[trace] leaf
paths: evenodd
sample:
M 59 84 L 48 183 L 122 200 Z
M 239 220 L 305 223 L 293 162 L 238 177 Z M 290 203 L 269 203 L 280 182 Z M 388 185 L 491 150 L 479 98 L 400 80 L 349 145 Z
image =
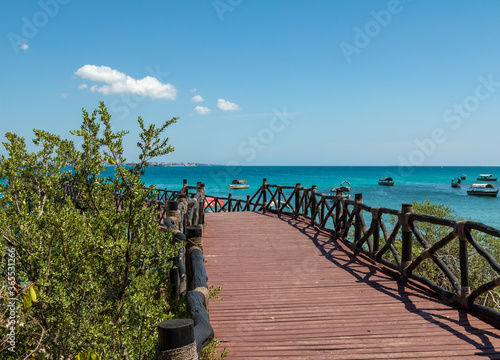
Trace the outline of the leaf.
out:
M 23 311 L 25 312 L 31 308 L 32 304 L 31 298 L 25 291 L 23 294 Z
M 31 300 L 31 302 L 36 302 L 39 300 L 40 296 L 40 294 L 38 288 L 35 286 L 30 286 L 28 289 Z
M 102 360 L 102 357 L 98 354 L 92 351 L 88 352 L 81 352 L 76 356 L 76 360 Z

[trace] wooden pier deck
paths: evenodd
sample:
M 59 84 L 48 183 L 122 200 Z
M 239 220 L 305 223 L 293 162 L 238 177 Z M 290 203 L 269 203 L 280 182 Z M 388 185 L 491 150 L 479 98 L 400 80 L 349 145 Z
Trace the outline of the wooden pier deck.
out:
M 354 257 L 348 249 L 330 238 L 329 234 L 311 226 L 309 220 L 251 212 L 206 214 L 207 225 L 204 231 L 204 252 L 206 269 L 210 285 L 223 287 L 219 295 L 223 300 L 211 300 L 209 309 L 210 319 L 216 336 L 229 351 L 228 359 L 432 359 L 479 358 L 500 359 L 500 330 L 462 310 L 444 304 L 412 284 L 403 284 L 361 257 Z

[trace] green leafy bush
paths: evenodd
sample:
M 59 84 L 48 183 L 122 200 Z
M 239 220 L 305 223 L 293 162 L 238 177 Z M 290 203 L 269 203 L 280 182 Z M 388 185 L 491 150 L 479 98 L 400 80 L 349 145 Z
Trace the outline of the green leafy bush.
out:
M 110 116 L 103 102 L 90 116 L 84 109 L 81 129 L 71 132 L 84 142 L 79 150 L 73 142 L 41 130 L 33 130 L 38 152 L 28 152 L 23 138 L 11 133 L 6 133 L 6 155 L 0 158 L 0 252 L 1 259 L 0 301 L 2 305 L 0 358 L 13 357 L 21 359 L 30 356 L 40 359 L 99 359 L 153 359 L 157 339 L 156 327 L 159 322 L 174 317 L 183 307 L 169 299 L 165 289 L 172 258 L 177 250 L 171 239 L 171 235 L 160 232 L 153 212 L 144 206 L 148 196 L 154 188 L 145 186 L 140 180 L 149 159 L 174 151 L 162 134 L 177 118 L 166 121 L 161 127 L 146 126 L 140 117 L 139 163 L 134 167 L 124 167 L 122 140 L 126 131 L 112 132 Z M 64 183 L 70 183 L 79 191 L 72 201 L 62 193 Z M 104 163 L 113 164 L 114 172 L 107 177 L 103 177 Z M 120 212 L 116 208 L 115 199 L 121 198 Z

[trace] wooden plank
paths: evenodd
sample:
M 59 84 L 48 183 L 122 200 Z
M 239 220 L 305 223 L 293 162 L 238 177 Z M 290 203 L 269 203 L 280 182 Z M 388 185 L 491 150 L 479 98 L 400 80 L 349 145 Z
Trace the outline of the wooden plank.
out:
M 346 246 L 331 239 L 329 233 L 312 226 L 308 220 L 251 212 L 206 214 L 207 224 L 204 231 L 204 253 L 209 285 L 223 287 L 219 295 L 225 300 L 212 300 L 210 304 L 210 320 L 216 336 L 229 351 L 228 359 L 376 359 L 473 358 L 477 357 L 500 358 L 500 330 L 460 309 L 446 305 L 425 292 L 414 283 L 405 284 L 383 272 L 366 259 L 354 256 Z

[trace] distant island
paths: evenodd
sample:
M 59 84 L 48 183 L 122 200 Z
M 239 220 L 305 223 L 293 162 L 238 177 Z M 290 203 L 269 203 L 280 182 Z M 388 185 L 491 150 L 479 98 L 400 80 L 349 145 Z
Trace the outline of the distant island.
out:
M 213 166 L 215 165 L 208 164 L 196 163 L 192 163 L 186 162 L 188 163 L 180 162 L 171 163 L 169 162 L 148 162 L 148 166 L 153 166 L 172 167 L 176 167 L 187 166 L 191 167 L 200 166 Z M 122 165 L 127 166 L 134 166 L 138 164 L 134 162 L 128 162 L 130 163 L 125 163 Z M 107 166 L 113 166 L 112 164 L 105 162 L 104 162 L 100 165 Z

